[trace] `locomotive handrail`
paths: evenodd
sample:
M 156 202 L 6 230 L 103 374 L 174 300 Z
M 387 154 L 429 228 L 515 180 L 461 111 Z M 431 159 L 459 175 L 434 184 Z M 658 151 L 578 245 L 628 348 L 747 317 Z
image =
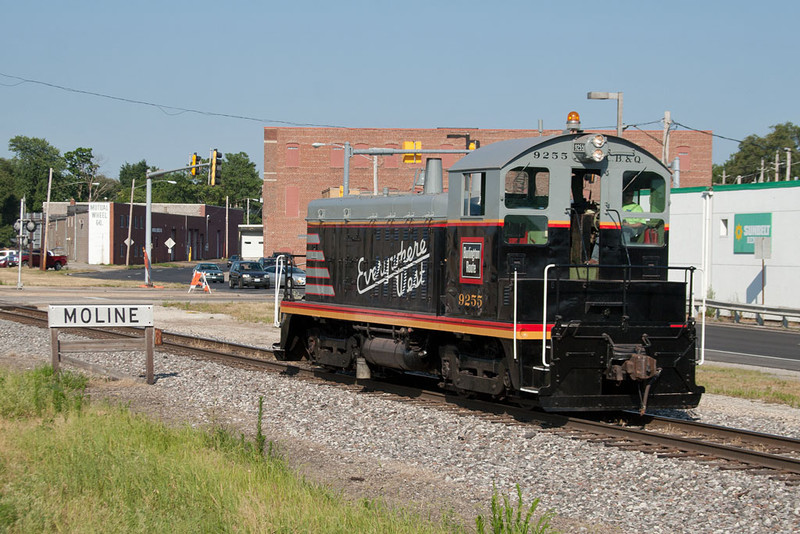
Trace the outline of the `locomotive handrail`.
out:
M 518 296 L 517 288 L 518 274 L 516 268 L 514 271 L 514 292 L 513 297 L 514 301 L 513 312 L 513 356 L 515 363 L 518 359 L 517 350 L 517 314 L 518 310 L 517 301 L 517 294 Z
M 542 364 L 545 369 L 549 369 L 549 365 L 546 361 L 546 352 L 547 330 L 547 314 L 548 292 L 548 286 L 547 282 L 549 268 L 556 267 L 556 264 L 549 264 L 545 267 L 544 272 L 543 308 L 542 341 Z
M 561 268 L 584 267 L 597 268 L 622 268 L 626 274 L 623 278 L 627 282 L 631 280 L 630 271 L 635 268 L 653 267 L 634 265 L 609 265 L 589 264 L 585 265 L 559 264 L 549 264 L 544 268 L 543 279 L 544 286 L 543 291 L 542 330 L 542 364 L 545 370 L 549 369 L 550 365 L 546 363 L 547 315 L 548 291 L 548 272 L 552 267 Z M 705 358 L 705 313 L 702 312 L 701 325 L 700 355 L 696 365 L 703 365 Z M 667 270 L 684 270 L 684 276 L 688 272 L 690 277 L 694 276 L 694 271 L 699 271 L 705 276 L 703 269 L 693 266 L 656 266 L 655 268 Z M 696 302 L 693 297 L 693 282 L 689 281 L 687 285 L 690 291 L 688 300 L 690 307 L 692 302 Z M 707 300 L 704 295 L 699 301 L 703 305 L 701 309 L 705 312 Z M 625 296 L 627 284 L 623 284 L 623 307 L 627 300 Z M 516 336 L 516 294 L 514 295 L 515 306 L 514 327 Z M 516 293 L 517 272 L 515 271 L 514 287 Z M 797 312 L 794 316 L 800 317 L 800 310 L 790 310 Z M 515 352 L 516 350 L 516 337 L 515 339 Z M 687 309 L 687 315 L 691 311 Z M 556 278 L 560 280 L 560 275 Z

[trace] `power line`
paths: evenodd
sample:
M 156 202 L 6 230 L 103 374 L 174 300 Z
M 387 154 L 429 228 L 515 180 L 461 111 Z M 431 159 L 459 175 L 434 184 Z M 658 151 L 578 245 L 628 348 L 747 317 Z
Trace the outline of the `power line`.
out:
M 15 87 L 22 84 L 27 83 L 40 85 L 68 92 L 103 98 L 128 103 L 153 107 L 168 115 L 176 115 L 184 113 L 193 113 L 201 115 L 221 117 L 253 121 L 263 123 L 272 123 L 296 126 L 340 128 L 343 126 L 321 124 L 303 123 L 266 118 L 262 118 L 208 111 L 190 108 L 185 108 L 160 104 L 139 100 L 109 95 L 92 91 L 77 89 L 43 81 L 24 78 L 0 72 L 0 76 L 12 79 L 18 80 L 18 82 L 13 84 L 0 84 L 7 87 Z M 167 110 L 173 110 L 179 113 L 168 113 Z
M 736 139 L 708 132 L 708 131 L 701 130 L 687 126 L 683 124 L 673 120 L 672 123 L 683 128 L 700 133 L 726 140 L 733 141 L 739 143 L 745 142 L 742 140 Z M 761 146 L 755 143 L 757 146 Z

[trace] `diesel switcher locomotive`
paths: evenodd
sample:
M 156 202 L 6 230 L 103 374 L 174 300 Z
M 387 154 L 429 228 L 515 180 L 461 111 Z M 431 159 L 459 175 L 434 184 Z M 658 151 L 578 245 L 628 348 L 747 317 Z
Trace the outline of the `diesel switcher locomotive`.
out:
M 581 131 L 577 113 L 572 112 L 562 134 L 496 142 L 474 150 L 450 167 L 445 192 L 440 159 L 428 158 L 423 192 L 403 195 L 349 196 L 311 201 L 308 207 L 305 301 L 282 301 L 281 360 L 306 359 L 329 368 L 356 371 L 360 378 L 374 373 L 411 372 L 437 377 L 444 388 L 464 393 L 511 399 L 550 411 L 589 411 L 656 408 L 688 408 L 696 406 L 704 389 L 695 383 L 696 333 L 690 305 L 693 269 L 668 266 L 670 172 L 656 157 L 626 139 Z

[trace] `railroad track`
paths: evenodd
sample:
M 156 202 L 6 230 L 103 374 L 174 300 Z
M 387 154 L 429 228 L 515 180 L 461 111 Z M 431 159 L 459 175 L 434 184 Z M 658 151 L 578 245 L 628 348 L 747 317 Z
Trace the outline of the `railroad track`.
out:
M 653 415 L 623 414 L 616 423 L 534 411 L 504 404 L 466 398 L 444 392 L 396 383 L 358 380 L 348 375 L 333 373 L 298 362 L 282 362 L 275 360 L 270 349 L 195 337 L 160 330 L 156 338 L 161 350 L 186 357 L 209 359 L 230 365 L 293 375 L 336 383 L 364 394 L 391 395 L 395 400 L 418 403 L 468 414 L 504 424 L 529 426 L 537 431 L 553 432 L 570 438 L 599 443 L 617 448 L 655 454 L 659 457 L 688 459 L 710 463 L 724 470 L 744 470 L 781 480 L 790 485 L 800 485 L 800 440 L 796 439 Z M 0 318 L 47 328 L 47 312 L 35 308 L 14 306 L 0 306 Z M 108 329 L 82 328 L 70 332 L 92 338 L 141 337 L 144 331 L 133 328 L 116 328 Z M 70 358 L 71 363 L 81 364 Z

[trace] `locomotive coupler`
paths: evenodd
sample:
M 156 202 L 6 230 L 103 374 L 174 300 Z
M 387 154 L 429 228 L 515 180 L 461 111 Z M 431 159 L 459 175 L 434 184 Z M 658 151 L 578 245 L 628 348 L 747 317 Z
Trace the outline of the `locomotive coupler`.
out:
M 636 381 L 644 381 L 656 377 L 660 372 L 656 359 L 646 354 L 643 344 L 615 344 L 608 337 L 609 347 L 609 363 L 606 371 L 605 378 L 619 382 L 628 379 Z
M 648 399 L 651 388 L 661 373 L 661 369 L 657 367 L 657 360 L 646 354 L 645 345 L 649 345 L 649 339 L 643 338 L 644 344 L 615 344 L 608 335 L 604 335 L 609 345 L 609 363 L 604 377 L 619 383 L 626 379 L 632 380 L 638 384 L 640 403 L 640 416 L 645 413 Z

